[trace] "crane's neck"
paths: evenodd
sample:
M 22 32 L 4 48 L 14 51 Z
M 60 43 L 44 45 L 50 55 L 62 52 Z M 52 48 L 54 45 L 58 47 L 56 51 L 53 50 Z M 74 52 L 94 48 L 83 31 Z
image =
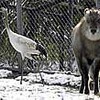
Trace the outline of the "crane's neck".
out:
M 7 31 L 9 38 L 10 40 L 12 36 L 13 37 L 14 32 L 12 32 L 9 26 L 8 19 L 8 15 L 7 11 L 4 11 L 4 15 L 5 19 L 4 21 L 5 27 Z
M 6 10 L 4 13 L 5 18 L 4 22 L 6 30 L 7 29 L 11 29 L 9 28 L 8 19 L 8 15 Z

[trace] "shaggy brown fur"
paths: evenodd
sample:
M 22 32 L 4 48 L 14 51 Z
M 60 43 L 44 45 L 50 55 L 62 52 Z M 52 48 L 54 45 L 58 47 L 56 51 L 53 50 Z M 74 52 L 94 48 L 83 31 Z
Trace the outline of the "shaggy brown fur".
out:
M 89 78 L 89 72 L 91 71 L 92 75 L 91 73 L 94 83 L 94 94 L 98 94 L 99 93 L 98 84 L 98 77 L 100 66 L 100 11 L 97 9 L 91 8 L 93 9 L 85 9 L 84 13 L 85 13 L 83 18 L 81 20 L 74 28 L 72 34 L 72 45 L 75 55 L 78 65 L 80 73 L 81 73 L 82 79 L 80 90 L 80 91 L 78 92 L 83 93 L 83 90 L 85 90 L 85 94 L 89 94 L 89 88 L 88 84 Z

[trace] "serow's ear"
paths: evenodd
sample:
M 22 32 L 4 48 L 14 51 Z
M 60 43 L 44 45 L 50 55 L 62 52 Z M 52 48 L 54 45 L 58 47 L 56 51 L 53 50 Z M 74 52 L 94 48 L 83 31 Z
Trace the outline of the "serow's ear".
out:
M 87 7 L 84 11 L 84 14 L 88 13 L 90 9 L 88 8 Z

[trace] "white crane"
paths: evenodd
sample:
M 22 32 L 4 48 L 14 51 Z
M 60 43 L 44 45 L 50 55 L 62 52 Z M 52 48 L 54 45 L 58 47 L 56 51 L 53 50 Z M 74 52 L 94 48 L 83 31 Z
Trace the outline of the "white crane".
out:
M 1 9 L 3 13 L 5 18 L 4 22 L 5 26 L 6 29 L 8 34 L 9 40 L 14 49 L 20 53 L 22 57 L 23 62 L 25 58 L 25 57 L 31 60 L 33 59 L 31 55 L 39 55 L 37 56 L 41 55 L 44 55 L 45 58 L 47 58 L 47 54 L 45 49 L 41 44 L 37 43 L 31 39 L 30 39 L 26 37 L 13 32 L 10 28 L 8 22 L 8 16 L 7 9 L 6 9 L 2 7 Z M 22 82 L 21 83 L 22 85 Z

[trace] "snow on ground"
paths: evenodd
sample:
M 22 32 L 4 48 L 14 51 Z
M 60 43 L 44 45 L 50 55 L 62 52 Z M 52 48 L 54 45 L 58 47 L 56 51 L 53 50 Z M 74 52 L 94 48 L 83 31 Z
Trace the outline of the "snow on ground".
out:
M 68 75 L 64 73 L 60 73 L 58 72 L 54 74 L 49 74 L 41 73 L 42 77 L 44 80 L 44 82 L 50 85 L 55 84 L 59 84 L 73 87 L 77 87 L 75 88 L 79 87 L 80 83 L 81 77 L 77 77 L 73 75 L 70 74 Z M 32 83 L 36 82 L 40 82 L 41 80 L 39 73 L 29 73 L 28 76 L 24 76 L 24 78 L 22 79 L 29 81 L 30 82 L 34 82 Z M 19 78 L 15 78 L 18 80 L 20 80 L 20 77 L 17 77 Z
M 3 70 L 0 70 L 0 78 L 4 78 L 9 76 L 13 73 L 11 71 L 5 70 L 1 69 Z
M 55 82 L 55 84 L 60 83 L 63 85 L 64 84 L 68 84 L 68 83 L 73 86 L 73 84 L 75 85 L 79 83 L 80 79 L 80 77 L 78 77 L 68 74 L 70 75 L 67 75 L 63 73 L 47 74 L 41 73 L 43 78 L 45 82 L 49 83 L 49 85 L 44 85 L 43 87 L 43 84 L 36 83 L 37 80 L 37 82 L 41 81 L 40 77 L 38 73 L 37 74 L 29 73 L 28 75 L 23 77 L 24 80 L 22 85 L 20 85 L 19 79 L 20 81 L 20 77 L 19 77 L 15 79 L 0 79 L 0 100 L 100 100 L 100 97 L 94 96 L 92 92 L 91 91 L 91 95 L 87 96 L 89 95 L 83 95 L 78 93 L 78 89 L 76 89 L 68 87 L 63 86 L 53 85 Z
M 85 100 L 87 99 L 85 98 L 90 98 L 86 100 L 100 100 L 97 98 L 99 97 L 96 97 L 92 95 L 93 96 L 82 95 L 77 92 L 78 91 L 72 90 L 69 88 L 67 88 L 59 86 L 50 86 L 44 85 L 44 86 L 41 84 L 32 84 L 30 85 L 29 83 L 25 82 L 24 81 L 22 85 L 19 84 L 19 81 L 18 81 L 11 79 L 3 79 L 1 80 L 0 81 L 0 96 L 1 100 Z

